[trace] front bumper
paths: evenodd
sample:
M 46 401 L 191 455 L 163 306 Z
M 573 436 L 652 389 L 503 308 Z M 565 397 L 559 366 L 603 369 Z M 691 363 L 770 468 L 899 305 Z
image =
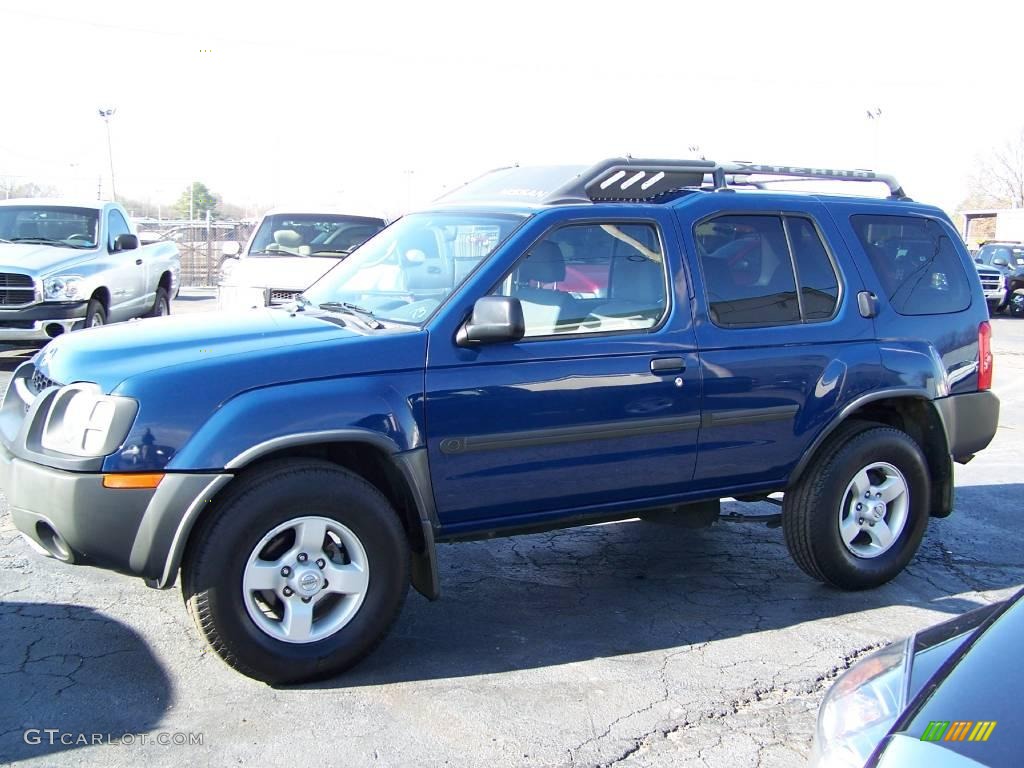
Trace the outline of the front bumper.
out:
M 167 474 L 157 489 L 111 489 L 103 487 L 102 474 L 64 471 L 21 459 L 13 455 L 6 445 L 0 444 L 0 488 L 5 492 L 14 525 L 39 551 L 67 563 L 92 565 L 145 578 L 153 586 L 167 587 L 172 584 L 184 545 L 183 534 L 218 486 L 228 480 L 230 475 L 190 474 Z
M 60 326 L 61 333 L 73 330 L 86 317 L 88 301 L 80 302 L 46 302 L 15 310 L 0 310 L 0 341 L 47 341 L 59 334 L 46 332 L 49 326 Z

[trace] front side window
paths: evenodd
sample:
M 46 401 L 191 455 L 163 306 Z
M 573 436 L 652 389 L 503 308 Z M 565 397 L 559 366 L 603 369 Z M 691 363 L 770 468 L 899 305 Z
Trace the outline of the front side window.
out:
M 883 215 L 856 215 L 851 217 L 853 228 L 871 263 L 893 308 L 903 315 L 926 315 L 961 311 L 970 305 L 971 297 L 970 285 L 958 254 L 950 237 L 936 221 L 926 218 Z
M 597 223 L 562 227 L 550 233 L 532 246 L 491 293 L 518 298 L 523 308 L 527 338 L 569 334 L 648 330 L 658 325 L 667 312 L 667 276 L 663 252 L 656 228 L 651 224 Z
M 447 297 L 459 287 L 478 264 L 491 254 L 523 221 L 523 217 L 514 215 L 426 212 L 405 216 L 367 241 L 304 293 L 304 298 L 315 304 L 349 303 L 370 311 L 378 319 L 419 325 L 426 321 Z
M 87 249 L 96 247 L 99 213 L 96 209 L 56 206 L 17 205 L 13 206 L 0 206 L 0 238 L 12 242 L 26 242 L 41 243 L 61 247 Z
M 376 218 L 325 214 L 274 214 L 264 217 L 253 239 L 248 255 L 257 257 L 264 256 L 318 256 L 339 258 L 344 256 L 385 227 L 384 221 Z
M 117 210 L 111 210 L 108 215 L 108 248 L 112 251 L 114 250 L 116 238 L 120 235 L 125 234 L 130 234 L 130 230 L 127 223 L 122 215 Z
M 726 215 L 699 223 L 695 229 L 697 248 L 705 281 L 710 315 L 715 324 L 725 327 L 769 326 L 801 322 L 796 284 L 782 217 L 765 215 Z

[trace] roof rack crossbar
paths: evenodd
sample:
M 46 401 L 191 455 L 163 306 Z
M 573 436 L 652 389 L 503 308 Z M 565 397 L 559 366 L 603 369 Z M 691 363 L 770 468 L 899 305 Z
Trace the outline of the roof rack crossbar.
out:
M 740 162 L 721 163 L 721 167 L 727 180 L 732 180 L 742 184 L 747 183 L 757 186 L 771 181 L 764 179 L 754 182 L 748 181 L 750 176 L 776 177 L 785 177 L 775 180 L 781 182 L 790 179 L 846 181 L 884 183 L 889 189 L 891 199 L 908 199 L 903 188 L 893 176 L 862 169 L 848 170 L 769 165 Z M 745 176 L 749 178 L 736 181 L 735 176 Z M 716 184 L 716 189 L 724 188 Z
M 908 200 L 903 188 L 893 176 L 866 170 L 848 170 L 756 164 L 747 162 L 719 163 L 707 160 L 682 160 L 613 158 L 595 164 L 545 197 L 543 202 L 549 204 L 606 201 L 645 201 L 686 188 L 706 188 L 708 184 L 716 191 L 728 190 L 731 185 L 750 186 L 763 189 L 765 184 L 793 179 L 886 183 L 891 199 Z M 750 177 L 769 177 L 754 180 Z

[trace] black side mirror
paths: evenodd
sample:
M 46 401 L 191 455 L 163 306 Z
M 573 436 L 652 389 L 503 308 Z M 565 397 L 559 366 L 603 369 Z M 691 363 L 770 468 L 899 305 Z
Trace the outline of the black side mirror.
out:
M 475 344 L 515 341 L 522 339 L 525 334 L 525 321 L 521 304 L 517 298 L 500 296 L 488 296 L 478 299 L 474 305 L 471 319 L 460 328 L 456 338 L 456 343 L 461 346 L 471 346 Z
M 137 236 L 132 234 L 121 234 L 116 237 L 114 241 L 114 251 L 131 250 L 137 249 L 139 246 L 139 240 Z

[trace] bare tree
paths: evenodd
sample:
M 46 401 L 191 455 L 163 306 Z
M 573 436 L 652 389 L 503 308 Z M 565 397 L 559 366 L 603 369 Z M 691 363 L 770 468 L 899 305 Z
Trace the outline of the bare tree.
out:
M 992 151 L 981 163 L 979 175 L 976 180 L 978 191 L 995 202 L 1013 208 L 1024 208 L 1024 127 L 1017 134 Z

